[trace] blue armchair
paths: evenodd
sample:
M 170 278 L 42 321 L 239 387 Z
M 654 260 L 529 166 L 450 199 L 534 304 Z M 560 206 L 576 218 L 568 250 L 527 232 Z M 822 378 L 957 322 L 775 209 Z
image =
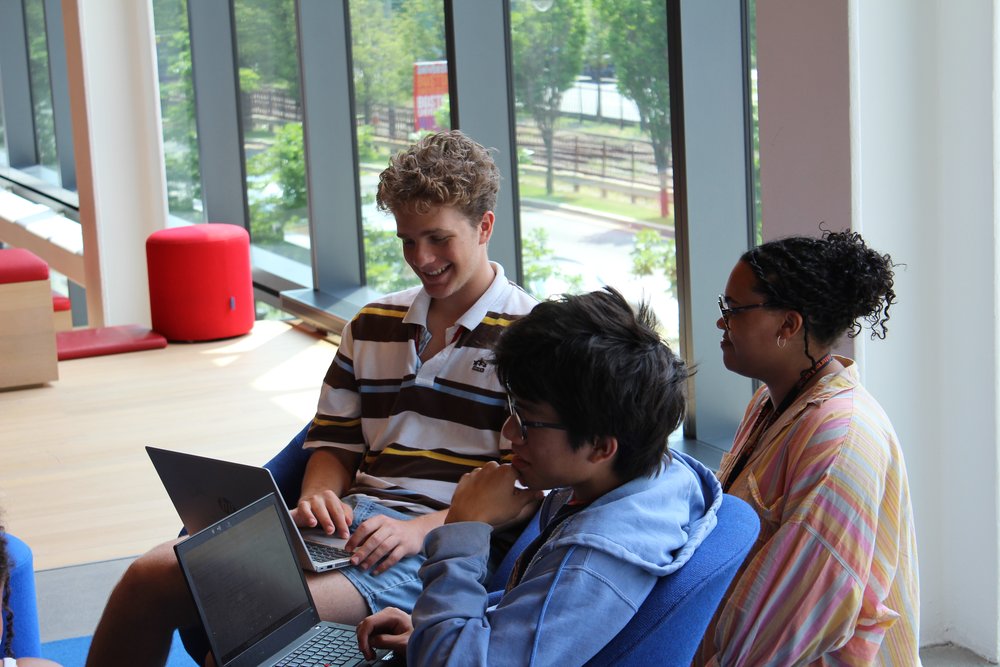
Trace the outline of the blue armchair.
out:
M 689 666 L 720 601 L 756 539 L 759 531 L 759 519 L 749 504 L 734 496 L 726 495 L 720 507 L 717 526 L 695 552 L 690 561 L 674 573 L 660 579 L 632 619 L 611 642 L 587 663 L 587 667 L 660 665 L 665 666 Z
M 10 576 L 8 584 L 10 591 L 9 604 L 10 612 L 13 616 L 13 635 L 11 648 L 14 657 L 41 657 L 41 651 L 35 577 L 33 566 L 33 555 L 31 549 L 25 542 L 10 534 L 5 534 L 10 565 Z M 7 642 L 5 633 L 8 619 L 4 617 L 0 626 L 0 648 Z

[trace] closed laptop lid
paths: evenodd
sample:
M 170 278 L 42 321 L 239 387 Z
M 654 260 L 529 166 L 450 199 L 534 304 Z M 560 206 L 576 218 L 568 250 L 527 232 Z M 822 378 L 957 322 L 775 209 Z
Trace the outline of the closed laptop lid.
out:
M 146 450 L 187 531 L 194 533 L 270 493 L 278 491 L 269 470 L 263 468 L 148 446 Z

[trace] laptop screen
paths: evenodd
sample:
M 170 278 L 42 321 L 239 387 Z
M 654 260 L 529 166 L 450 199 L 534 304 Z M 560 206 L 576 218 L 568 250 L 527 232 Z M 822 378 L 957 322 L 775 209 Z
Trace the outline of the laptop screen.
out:
M 199 533 L 184 543 L 182 557 L 192 592 L 217 655 L 226 663 L 312 606 L 299 566 L 288 543 L 272 494 Z

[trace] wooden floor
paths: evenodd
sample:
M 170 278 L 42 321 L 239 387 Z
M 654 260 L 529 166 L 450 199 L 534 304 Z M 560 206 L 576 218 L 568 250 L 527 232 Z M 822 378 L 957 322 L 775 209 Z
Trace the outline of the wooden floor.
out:
M 313 415 L 322 379 L 337 348 L 321 335 L 282 322 L 260 320 L 248 336 L 217 342 L 169 345 L 164 349 L 59 362 L 59 380 L 43 387 L 0 392 L 0 505 L 7 530 L 25 540 L 33 548 L 36 570 L 137 555 L 157 543 L 176 536 L 180 523 L 143 449 L 148 444 L 259 465 L 270 459 Z

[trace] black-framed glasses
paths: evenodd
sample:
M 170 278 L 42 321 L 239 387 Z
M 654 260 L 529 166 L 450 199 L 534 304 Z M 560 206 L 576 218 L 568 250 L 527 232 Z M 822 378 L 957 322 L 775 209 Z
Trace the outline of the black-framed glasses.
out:
M 719 294 L 718 299 L 719 308 L 726 328 L 729 331 L 730 323 L 730 317 L 735 314 L 754 309 L 768 307 L 773 304 L 767 302 L 734 307 L 729 306 L 725 296 Z
M 568 430 L 567 426 L 559 423 L 532 421 L 524 421 L 517 410 L 516 404 L 508 387 L 507 392 L 507 401 L 510 415 L 513 419 L 521 434 L 522 440 L 527 440 L 527 431 L 528 427 L 537 428 L 544 428 L 562 430 Z

